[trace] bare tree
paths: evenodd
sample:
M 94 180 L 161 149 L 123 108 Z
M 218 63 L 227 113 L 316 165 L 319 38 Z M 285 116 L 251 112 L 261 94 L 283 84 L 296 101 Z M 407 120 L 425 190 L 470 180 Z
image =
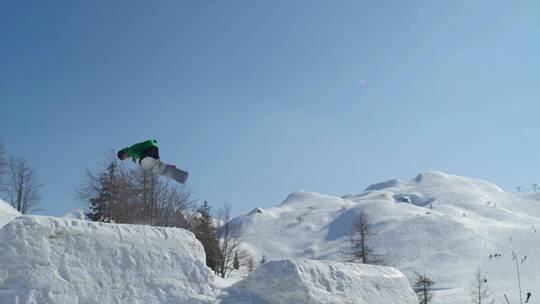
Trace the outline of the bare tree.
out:
M 256 267 L 254 259 L 252 255 L 247 256 L 246 264 L 248 271 L 249 272 L 250 272 L 254 271 Z
M 226 278 L 234 268 L 234 259 L 235 253 L 239 250 L 241 242 L 240 238 L 241 228 L 240 222 L 236 221 L 232 221 L 231 212 L 231 205 L 227 203 L 217 212 L 217 223 L 218 221 L 217 237 L 219 244 L 220 255 L 218 260 L 218 273 L 221 277 Z
M 5 175 L 7 171 L 7 167 L 6 152 L 1 142 L 0 143 L 0 192 L 4 190 L 4 175 Z
M 154 217 L 153 215 L 154 224 L 159 226 L 183 228 L 188 230 L 193 231 L 196 224 L 196 212 L 192 212 L 194 209 L 195 203 L 190 191 L 174 182 L 160 180 L 159 184 L 157 200 L 154 210 Z
M 487 283 L 487 279 L 484 278 L 483 274 L 479 268 L 474 274 L 474 278 L 472 282 L 471 291 L 471 297 L 472 303 L 477 304 L 490 304 L 494 303 L 494 300 L 489 300 L 489 293 Z
M 94 171 L 86 169 L 84 176 L 76 190 L 77 197 L 84 202 L 90 204 L 90 218 L 94 220 L 119 223 L 142 224 L 157 226 L 180 227 L 193 231 L 195 224 L 195 212 L 190 212 L 194 205 L 190 192 L 183 187 L 152 174 L 143 171 L 140 167 L 129 169 L 117 160 L 114 153 L 106 153 L 104 162 Z
M 427 277 L 425 273 L 423 275 L 419 273 L 415 272 L 416 278 L 415 285 L 414 283 L 413 289 L 417 295 L 420 304 L 426 304 L 431 303 L 431 301 L 433 297 L 432 287 L 434 283 L 431 279 Z
M 7 179 L 5 189 L 11 204 L 15 208 L 20 212 L 24 214 L 36 211 L 36 207 L 41 199 L 40 190 L 43 186 L 38 182 L 37 177 L 36 170 L 28 166 L 27 162 L 23 159 L 15 158 L 11 157 L 7 166 Z
M 352 229 L 350 233 L 350 247 L 347 247 L 346 254 L 351 257 L 348 261 L 369 264 L 373 264 L 380 265 L 385 263 L 385 262 L 381 254 L 376 254 L 374 249 L 368 245 L 369 238 L 377 234 L 372 228 L 368 214 L 362 210 L 360 210 L 357 215 Z

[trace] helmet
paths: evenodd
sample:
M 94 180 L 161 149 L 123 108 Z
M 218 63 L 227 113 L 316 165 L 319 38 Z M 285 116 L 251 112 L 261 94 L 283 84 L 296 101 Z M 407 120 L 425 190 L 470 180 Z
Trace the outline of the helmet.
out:
M 125 149 L 121 149 L 123 150 L 119 150 L 117 154 L 118 158 L 122 160 L 123 160 L 123 156 L 125 153 Z

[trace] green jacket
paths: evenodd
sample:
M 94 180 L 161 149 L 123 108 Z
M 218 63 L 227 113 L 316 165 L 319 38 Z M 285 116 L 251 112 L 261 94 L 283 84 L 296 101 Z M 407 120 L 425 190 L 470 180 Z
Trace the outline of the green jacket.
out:
M 130 147 L 125 148 L 121 150 L 124 151 L 135 161 L 141 158 L 142 154 L 142 152 L 146 149 L 154 146 L 157 147 L 157 141 L 155 140 L 149 140 L 135 144 Z

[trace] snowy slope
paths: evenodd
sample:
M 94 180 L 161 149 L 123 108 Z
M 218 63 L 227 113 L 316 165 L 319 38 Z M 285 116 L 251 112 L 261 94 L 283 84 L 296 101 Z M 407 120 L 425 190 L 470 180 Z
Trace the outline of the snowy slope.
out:
M 501 303 L 505 302 L 503 297 L 506 293 L 512 302 L 519 299 L 515 277 L 515 268 L 511 256 L 513 251 L 527 258 L 522 265 L 523 293 L 530 291 L 540 297 L 540 286 L 535 286 L 536 274 L 540 272 L 540 234 L 534 233 L 540 225 L 540 196 L 529 194 L 520 195 L 507 192 L 485 181 L 431 171 L 419 175 L 411 181 L 392 180 L 370 186 L 362 193 L 337 197 L 300 191 L 292 194 L 278 207 L 264 209 L 260 208 L 237 218 L 243 224 L 243 235 L 247 248 L 259 256 L 265 255 L 269 259 L 298 258 L 325 259 L 342 261 L 348 258 L 343 253 L 355 215 L 362 209 L 369 214 L 377 234 L 370 242 L 380 253 L 384 254 L 388 262 L 406 274 L 410 281 L 414 280 L 413 271 L 425 272 L 437 282 L 437 303 L 462 303 L 468 300 L 468 290 L 474 271 L 480 267 L 485 273 L 493 296 Z M 503 256 L 490 259 L 489 255 L 497 253 Z
M 181 229 L 95 223 L 86 221 L 48 217 L 28 216 L 20 216 L 0 229 L 0 303 L 58 303 L 74 304 L 82 303 L 214 303 L 216 294 L 213 272 L 205 265 L 203 247 L 191 233 Z
M 98 223 L 76 219 L 35 216 L 19 216 L 0 228 L 0 304 L 47 304 L 172 303 L 224 303 L 263 303 L 267 304 L 288 303 L 358 303 L 401 304 L 414 303 L 414 297 L 405 276 L 394 268 L 356 265 L 330 261 L 274 261 L 266 264 L 244 280 L 229 288 L 231 282 L 216 277 L 210 269 L 205 266 L 204 250 L 192 233 L 182 229 Z M 18 214 L 4 205 L 0 205 L 0 219 L 10 219 Z
M 16 217 L 22 215 L 17 211 L 12 207 L 12 206 L 5 202 L 1 200 L 0 201 L 0 228 L 2 227 L 12 220 Z
M 255 304 L 259 303 L 276 304 L 286 304 L 290 303 L 301 304 L 321 303 L 336 304 L 371 304 L 375 303 L 396 304 L 416 304 L 417 300 L 405 276 L 394 268 L 327 261 L 303 260 L 281 260 L 268 262 L 262 265 L 246 279 L 227 289 L 228 295 L 223 299 L 222 304 Z

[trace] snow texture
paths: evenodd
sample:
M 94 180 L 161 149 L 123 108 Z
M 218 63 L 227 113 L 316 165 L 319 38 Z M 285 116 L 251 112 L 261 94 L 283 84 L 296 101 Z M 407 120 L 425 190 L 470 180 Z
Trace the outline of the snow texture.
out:
M 285 304 L 289 303 L 302 304 L 320 303 L 335 304 L 416 304 L 417 300 L 405 276 L 395 268 L 329 261 L 301 260 L 287 260 L 269 261 L 262 265 L 245 279 L 234 285 L 226 290 L 228 294 L 222 302 L 224 304 Z
M 73 219 L 84 220 L 88 220 L 88 218 L 85 213 L 82 209 L 74 209 L 70 211 L 62 216 L 62 218 Z
M 370 245 L 383 255 L 389 264 L 403 272 L 411 282 L 415 280 L 414 271 L 425 273 L 436 282 L 435 303 L 448 304 L 469 302 L 470 288 L 474 272 L 481 268 L 488 282 L 491 297 L 498 303 L 506 303 L 505 293 L 512 303 L 519 301 L 516 279 L 516 269 L 511 253 L 517 253 L 521 271 L 522 293 L 531 292 L 540 296 L 540 285 L 535 284 L 540 268 L 540 233 L 535 233 L 540 225 L 540 193 L 511 193 L 485 181 L 448 174 L 437 171 L 427 171 L 410 181 L 392 180 L 367 187 L 365 191 L 358 194 L 336 197 L 310 192 L 299 191 L 289 195 L 285 201 L 277 207 L 259 209 L 234 219 L 243 225 L 242 234 L 246 249 L 259 258 L 264 254 L 268 260 L 295 258 L 343 261 L 349 259 L 344 253 L 349 243 L 349 234 L 356 216 L 361 210 L 367 213 L 377 234 L 370 239 Z
M 194 234 L 182 229 L 97 223 L 86 221 L 50 217 L 28 216 L 20 216 L 3 227 L 0 232 L 0 303 L 37 303 L 41 304 L 56 303 L 74 304 L 85 303 L 214 303 L 216 295 L 214 283 L 215 277 L 211 270 L 205 266 L 203 246 L 195 239 Z
M 15 210 L 12 206 L 5 202 L 1 200 L 0 201 L 0 228 L 2 227 L 15 218 L 21 215 L 18 211 Z
M 242 232 L 245 248 L 260 259 L 264 253 L 268 261 L 246 279 L 226 289 L 228 281 L 219 280 L 205 265 L 203 248 L 192 234 L 181 229 L 96 223 L 64 218 L 21 216 L 6 203 L 0 202 L 0 276 L 0 303 L 220 303 L 286 303 L 286 299 L 296 299 L 292 303 L 302 303 L 300 298 L 310 299 L 311 303 L 338 303 L 393 303 L 373 299 L 371 290 L 380 289 L 379 297 L 398 301 L 398 295 L 406 295 L 399 272 L 391 268 L 362 266 L 325 261 L 345 261 L 344 248 L 348 246 L 348 237 L 356 215 L 362 210 L 367 213 L 377 234 L 370 239 L 369 244 L 385 257 L 386 261 L 406 276 L 410 282 L 414 281 L 414 271 L 426 274 L 435 281 L 435 304 L 469 303 L 471 282 L 475 271 L 481 268 L 489 287 L 489 296 L 497 303 L 506 303 L 505 294 L 513 304 L 520 302 L 516 279 L 516 260 L 520 268 L 522 295 L 531 292 L 533 297 L 529 303 L 539 303 L 536 298 L 540 293 L 540 285 L 536 284 L 540 266 L 540 193 L 511 193 L 485 181 L 429 170 L 410 181 L 393 180 L 369 186 L 361 193 L 338 197 L 303 191 L 294 192 L 279 206 L 271 208 L 258 208 L 235 219 L 243 225 Z M 361 294 L 361 298 L 352 300 L 344 295 Z

